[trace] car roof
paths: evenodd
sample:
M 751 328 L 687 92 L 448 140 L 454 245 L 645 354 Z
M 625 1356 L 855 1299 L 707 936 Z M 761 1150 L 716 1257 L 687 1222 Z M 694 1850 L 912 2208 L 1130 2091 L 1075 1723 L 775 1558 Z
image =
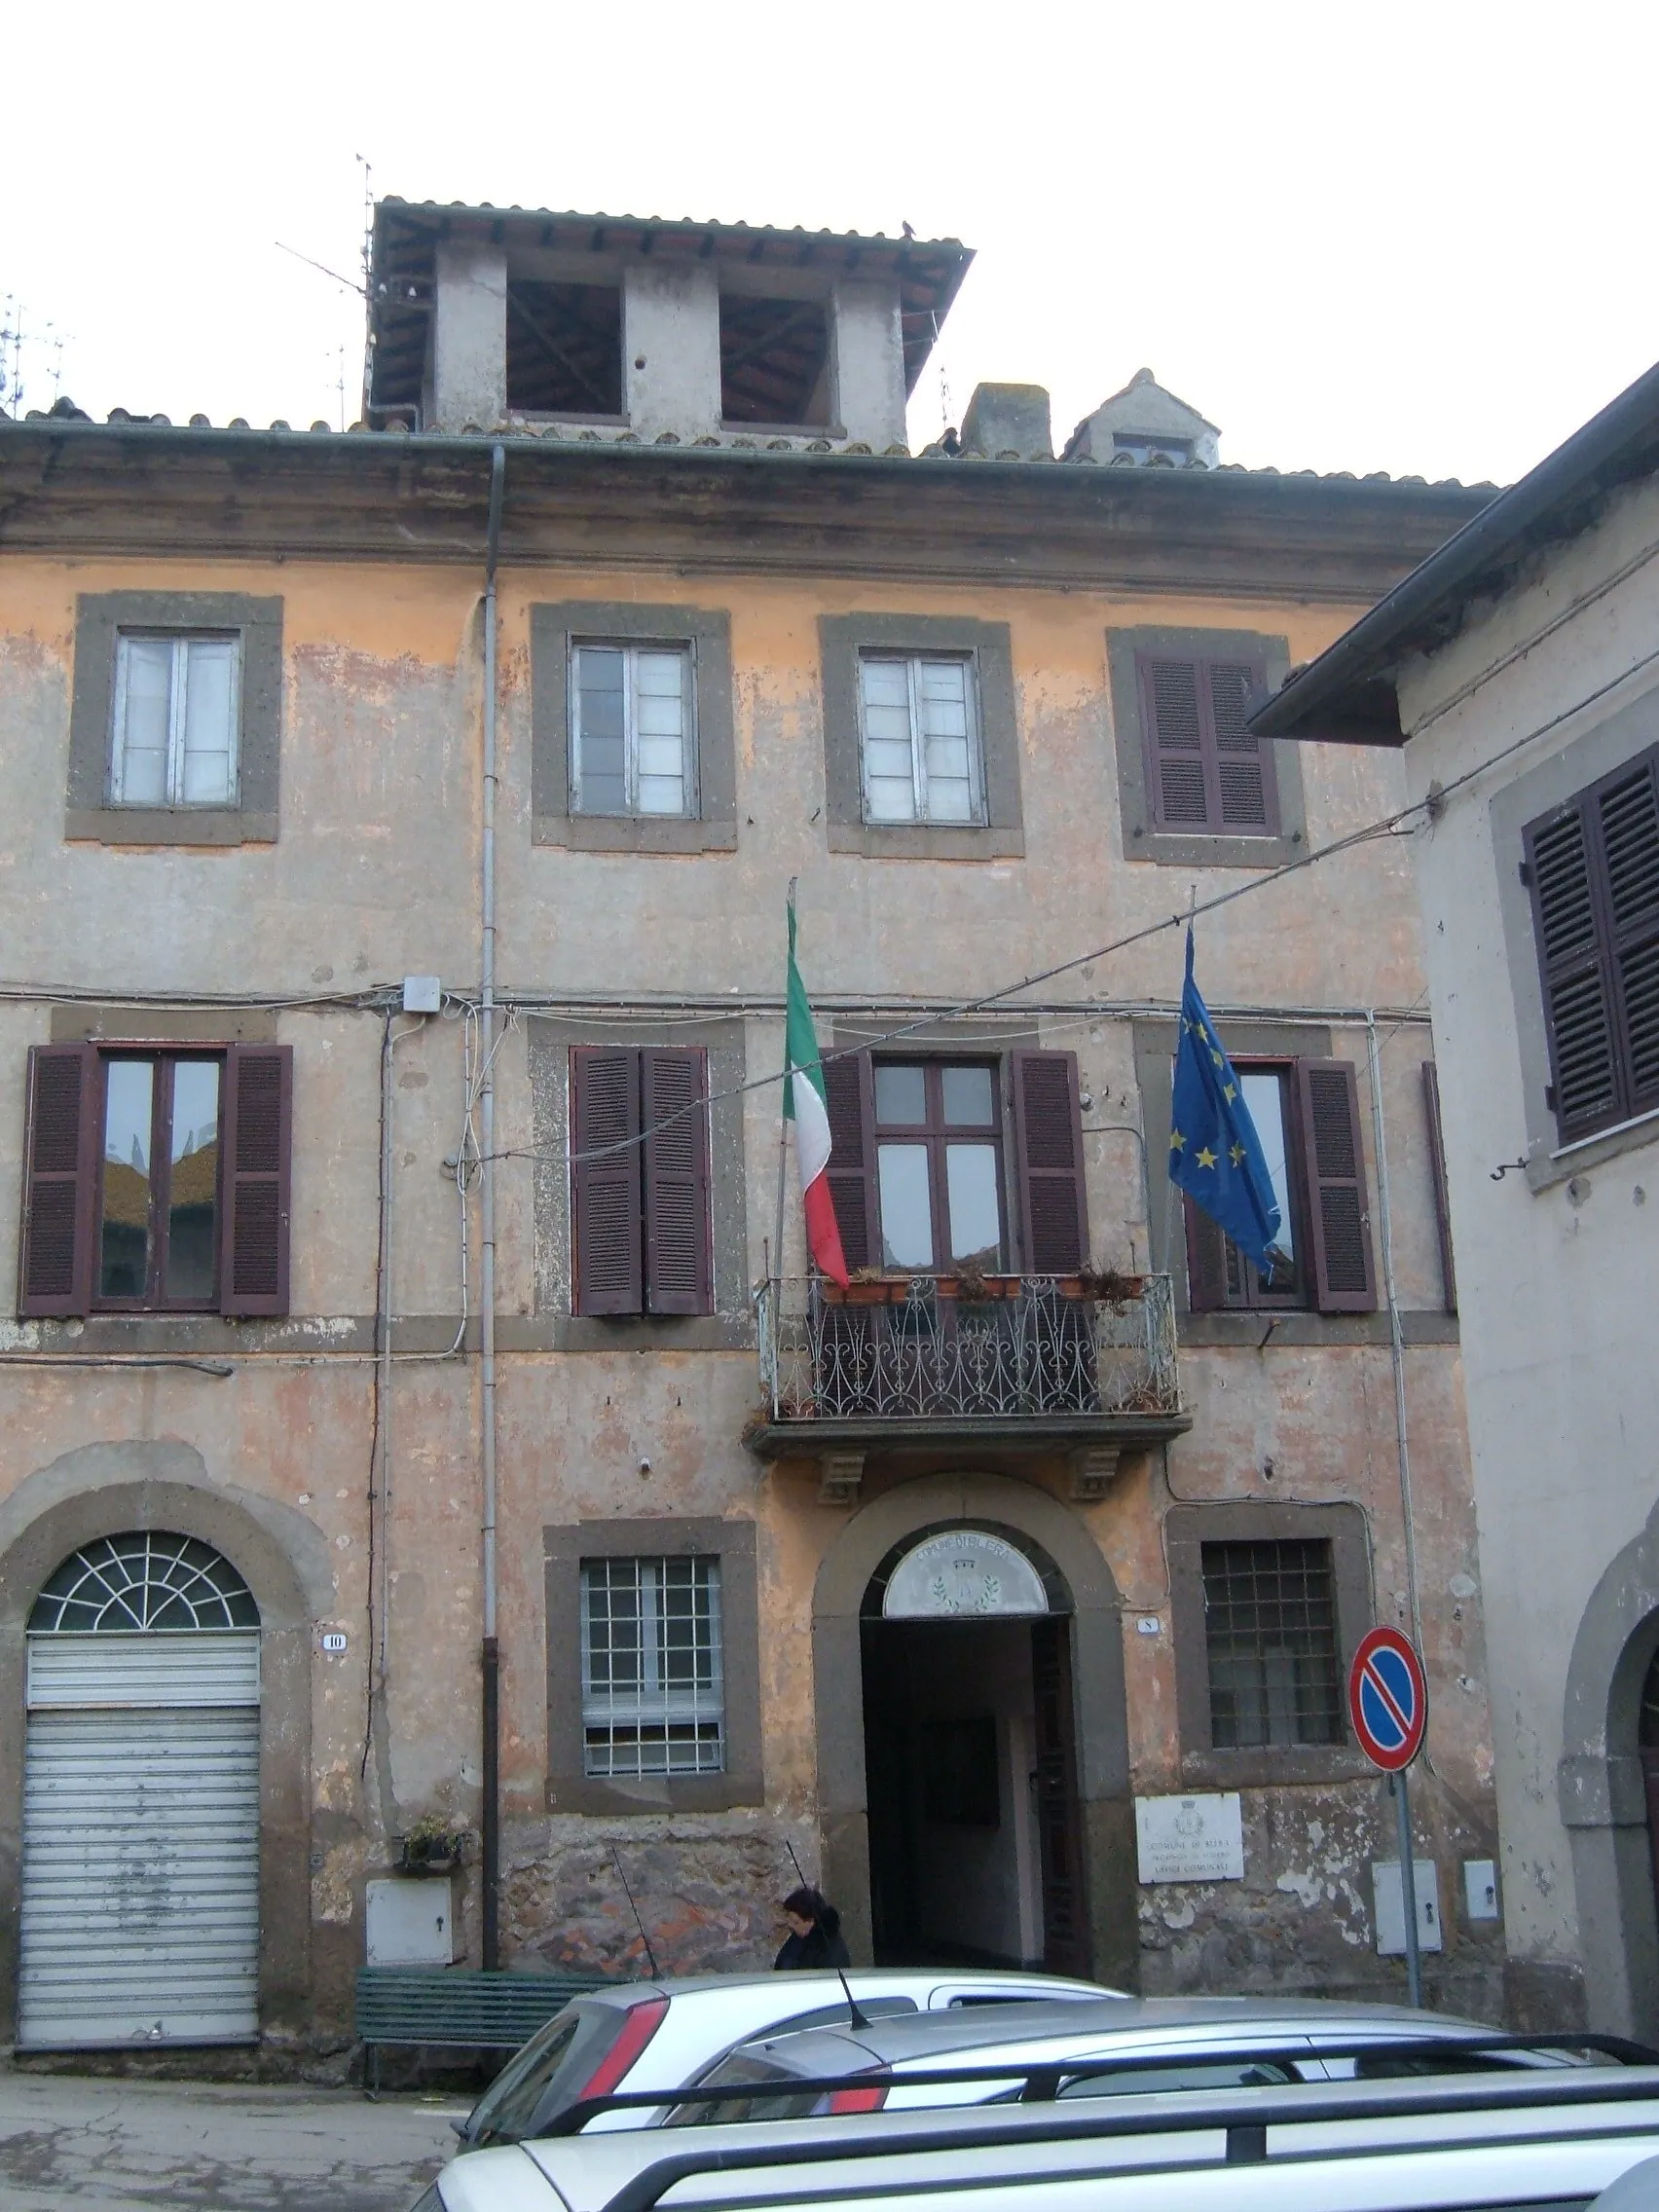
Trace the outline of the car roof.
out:
M 1102 2033 L 1126 2040 L 1187 2030 L 1202 2031 L 1204 2040 L 1235 2034 L 1253 2041 L 1309 2036 L 1393 2037 L 1479 2034 L 1480 2023 L 1445 2015 L 1430 2015 L 1402 2007 L 1354 2005 L 1336 2001 L 1278 1999 L 1125 1999 L 1023 2003 L 924 2015 L 880 2016 L 862 2027 L 830 2024 L 751 2040 L 745 2046 L 807 2074 L 844 2071 L 849 2048 L 891 2062 L 1055 2038 L 1089 2038 Z
M 807 2000 L 799 2009 L 809 2009 L 811 1997 L 820 1989 L 840 1995 L 843 1981 L 835 1971 L 791 1972 L 784 1975 L 767 1971 L 677 1977 L 656 1977 L 606 1983 L 581 1993 L 578 2001 L 629 2007 L 659 1994 L 672 2000 L 708 1992 L 724 1993 L 747 1984 L 777 1985 Z M 934 1968 L 848 1970 L 847 1980 L 856 1992 L 869 1996 L 911 1993 L 917 1989 L 948 1984 L 980 1987 L 1031 1988 L 1035 1994 L 1041 1984 L 1066 1990 L 1098 1992 L 1098 2001 L 1122 2004 L 1124 2000 L 1099 1983 L 1027 1971 L 940 1967 Z

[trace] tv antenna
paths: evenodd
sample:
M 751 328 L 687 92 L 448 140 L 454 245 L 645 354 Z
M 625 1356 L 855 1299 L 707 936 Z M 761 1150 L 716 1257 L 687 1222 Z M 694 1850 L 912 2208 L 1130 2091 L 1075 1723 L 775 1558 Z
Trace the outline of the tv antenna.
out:
M 630 1888 L 615 1845 L 613 1841 L 609 1846 L 613 1863 L 626 1898 L 633 1912 L 653 1978 L 661 1979 L 660 1970 L 637 1902 Z
M 849 2025 L 859 2029 L 867 2029 L 871 2024 L 857 2005 L 844 1970 L 837 1964 L 834 1968 L 849 2009 Z M 815 1886 L 808 1883 L 793 1845 L 786 1835 L 785 1844 L 797 1877 L 800 1887 L 816 1898 L 819 1894 Z M 814 1906 L 814 1923 L 825 1941 L 827 1952 L 830 1940 L 829 1933 L 824 1926 L 821 1911 Z

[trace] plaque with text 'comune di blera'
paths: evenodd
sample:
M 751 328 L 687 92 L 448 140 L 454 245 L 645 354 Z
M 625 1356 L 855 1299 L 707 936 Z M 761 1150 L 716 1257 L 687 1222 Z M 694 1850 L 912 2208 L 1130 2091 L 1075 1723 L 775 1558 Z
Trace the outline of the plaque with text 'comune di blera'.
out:
M 1143 1883 L 1203 1882 L 1242 1879 L 1244 1873 L 1240 1795 L 1235 1792 L 1177 1796 L 1139 1797 L 1135 1800 L 1139 1880 Z
M 988 1531 L 963 1528 L 931 1536 L 908 1551 L 894 1569 L 883 1596 L 882 1614 L 889 1619 L 1032 1617 L 1050 1612 L 1048 1594 L 1036 1566 L 1012 1543 Z

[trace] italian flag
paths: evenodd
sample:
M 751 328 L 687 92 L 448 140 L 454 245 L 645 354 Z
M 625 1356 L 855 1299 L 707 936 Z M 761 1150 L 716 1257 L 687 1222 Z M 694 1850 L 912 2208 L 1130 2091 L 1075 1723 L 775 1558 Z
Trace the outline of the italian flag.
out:
M 844 1289 L 848 1283 L 848 1273 L 829 1186 L 828 1169 L 831 1147 L 823 1070 L 811 1011 L 795 959 L 796 921 L 793 902 L 788 914 L 789 933 L 784 1115 L 794 1123 L 797 1160 L 810 1255 L 819 1272 Z

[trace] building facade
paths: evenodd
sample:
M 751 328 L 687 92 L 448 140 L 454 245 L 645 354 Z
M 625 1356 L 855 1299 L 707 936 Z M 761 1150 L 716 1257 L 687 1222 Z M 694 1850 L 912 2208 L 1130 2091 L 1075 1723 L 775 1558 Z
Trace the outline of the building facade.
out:
M 1346 1730 L 1346 1657 L 1377 1617 L 1421 1633 L 1434 1701 L 1418 1848 L 1435 1866 L 1436 2001 L 1497 2011 L 1503 1934 L 1465 1877 L 1493 1857 L 1489 1701 L 1449 1246 L 1437 1192 L 1419 927 L 1399 843 L 1372 830 L 1403 798 L 1396 760 L 1253 741 L 1247 708 L 1487 502 L 1482 490 L 1222 468 L 1203 418 L 1138 379 L 1053 459 L 1045 394 L 981 387 L 957 440 L 904 450 L 903 402 L 968 258 L 959 246 L 393 204 L 379 210 L 366 424 L 350 435 L 55 416 L 0 424 L 0 721 L 12 769 L 0 1038 L 1 1219 L 20 1286 L 0 1363 L 0 1992 L 20 2047 L 261 2040 L 268 2049 L 349 2045 L 352 1972 L 395 1948 L 414 1894 L 456 1963 L 634 1971 L 637 1905 L 665 1970 L 764 1964 L 794 1855 L 840 1903 L 856 1956 L 1045 1960 L 1130 1987 L 1397 1993 L 1371 1868 L 1393 1858 L 1391 1805 Z M 1183 917 L 1197 903 L 1199 975 L 1279 1174 L 1294 1264 L 1267 1282 L 1179 1206 L 1163 1173 Z M 828 1088 L 847 1293 L 813 1280 L 779 1145 L 786 896 L 793 878 Z
M 1652 2038 L 1659 2030 L 1655 1854 L 1659 1847 L 1659 1468 L 1652 1442 L 1659 1402 L 1646 1320 L 1655 1246 L 1647 1213 L 1659 1112 L 1655 1014 L 1659 952 L 1659 696 L 1656 692 L 1659 372 L 1650 372 L 1509 492 L 1272 704 L 1265 720 L 1280 730 L 1404 748 L 1424 920 L 1463 1320 L 1488 1641 L 1494 1682 L 1494 1745 L 1512 1978 L 1540 2014 L 1583 2011 L 1594 2026 Z

